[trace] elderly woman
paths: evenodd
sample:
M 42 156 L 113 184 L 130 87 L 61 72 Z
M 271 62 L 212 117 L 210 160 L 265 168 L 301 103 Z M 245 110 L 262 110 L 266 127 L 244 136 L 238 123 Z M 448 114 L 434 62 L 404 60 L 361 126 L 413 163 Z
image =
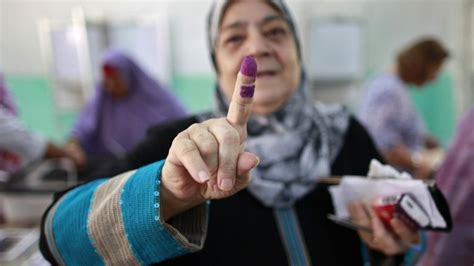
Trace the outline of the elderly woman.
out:
M 401 221 L 393 220 L 394 233 L 385 230 L 376 217 L 370 217 L 359 202 L 351 207 L 355 222 L 369 227 L 374 222 L 373 234 L 361 234 L 362 240 L 356 232 L 331 223 L 326 217 L 333 209 L 327 186 L 319 182 L 325 175 L 366 174 L 370 159 L 379 157 L 369 136 L 360 124 L 343 109 L 313 103 L 308 93 L 295 26 L 284 4 L 280 1 L 253 1 L 219 1 L 213 7 L 209 20 L 209 37 L 212 57 L 218 76 L 217 93 L 218 104 L 214 112 L 193 117 L 151 130 L 146 140 L 120 162 L 124 170 L 142 167 L 112 178 L 95 180 L 58 195 L 55 202 L 44 216 L 41 246 L 44 255 L 50 262 L 70 264 L 148 264 L 159 263 L 174 265 L 312 265 L 362 265 L 364 261 L 362 253 L 363 242 L 367 243 L 370 259 L 397 261 L 407 248 L 406 242 L 416 241 L 416 233 L 410 231 Z

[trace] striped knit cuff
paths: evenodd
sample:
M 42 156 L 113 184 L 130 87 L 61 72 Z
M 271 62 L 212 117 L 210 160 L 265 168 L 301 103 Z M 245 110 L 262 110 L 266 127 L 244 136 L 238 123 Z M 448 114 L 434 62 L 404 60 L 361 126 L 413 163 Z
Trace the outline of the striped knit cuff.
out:
M 209 204 L 202 204 L 172 218 L 168 223 L 165 223 L 165 226 L 183 246 L 187 248 L 193 252 L 202 249 L 205 239 L 207 235 L 208 217 L 208 208 Z
M 87 228 L 87 221 L 93 195 L 96 188 L 107 181 L 107 179 L 101 179 L 80 186 L 69 192 L 58 202 L 54 208 L 50 210 L 45 226 L 50 228 L 45 228 L 48 245 L 57 263 L 61 265 L 104 265 L 104 262 L 95 249 L 88 235 Z
M 170 224 L 165 223 L 160 216 L 160 184 L 161 170 L 164 162 L 163 161 L 140 168 L 136 171 L 131 171 L 112 178 L 99 180 L 85 184 L 67 193 L 51 210 L 47 217 L 45 225 L 45 230 L 49 247 L 57 262 L 61 264 L 74 265 L 135 265 L 155 263 L 201 249 L 203 245 L 207 230 L 208 208 L 207 204 L 196 207 L 171 219 Z
M 207 227 L 207 209 L 203 210 L 200 206 L 180 215 L 184 218 L 176 217 L 178 227 L 176 228 L 164 222 L 160 216 L 160 185 L 161 171 L 164 161 L 162 161 L 139 169 L 130 179 L 123 189 L 121 200 L 122 213 L 125 231 L 132 250 L 136 257 L 141 263 L 146 264 L 156 263 L 167 259 L 185 254 L 202 248 L 203 241 L 195 241 L 195 239 L 203 239 L 205 235 Z M 184 235 L 180 233 L 180 229 L 184 229 Z M 182 218 L 188 221 L 183 223 Z

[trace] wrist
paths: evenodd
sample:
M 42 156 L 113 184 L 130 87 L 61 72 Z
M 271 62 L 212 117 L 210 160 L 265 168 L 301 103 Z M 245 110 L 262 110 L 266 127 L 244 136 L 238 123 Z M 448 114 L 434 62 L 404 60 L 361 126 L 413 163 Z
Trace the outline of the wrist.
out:
M 160 187 L 160 215 L 163 221 L 166 221 L 177 215 L 186 211 L 205 202 L 205 199 L 200 200 L 198 199 L 181 199 L 175 196 L 173 192 L 167 188 L 165 184 L 162 183 Z

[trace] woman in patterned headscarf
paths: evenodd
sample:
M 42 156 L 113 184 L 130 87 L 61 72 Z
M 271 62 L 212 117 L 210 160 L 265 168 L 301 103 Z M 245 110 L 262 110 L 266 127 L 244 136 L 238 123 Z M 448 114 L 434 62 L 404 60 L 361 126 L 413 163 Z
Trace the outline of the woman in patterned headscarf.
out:
M 380 157 L 367 133 L 359 123 L 341 107 L 316 104 L 311 100 L 307 81 L 304 74 L 301 53 L 295 27 L 288 11 L 282 1 L 219 1 L 213 6 L 209 19 L 209 40 L 212 57 L 217 74 L 217 104 L 214 112 L 191 117 L 185 120 L 152 129 L 147 139 L 121 161 L 121 171 L 142 167 L 135 172 L 131 172 L 109 179 L 96 180 L 61 195 L 45 217 L 43 225 L 42 252 L 51 262 L 88 264 L 99 261 L 109 264 L 149 264 L 161 262 L 166 265 L 311 265 L 363 265 L 361 239 L 356 232 L 334 225 L 326 217 L 333 209 L 327 186 L 319 183 L 321 176 L 349 174 L 366 175 L 370 159 Z M 381 237 L 374 241 L 367 235 L 360 235 L 369 247 L 372 259 L 399 259 L 407 247 L 397 240 L 413 241 L 413 234 L 399 221 L 393 222 L 397 235 L 380 228 L 373 232 Z M 356 206 L 354 213 L 358 221 L 369 221 L 361 206 Z M 102 176 L 111 176 L 112 170 Z M 70 228 L 82 228 L 79 232 Z M 158 160 L 162 161 L 143 167 Z

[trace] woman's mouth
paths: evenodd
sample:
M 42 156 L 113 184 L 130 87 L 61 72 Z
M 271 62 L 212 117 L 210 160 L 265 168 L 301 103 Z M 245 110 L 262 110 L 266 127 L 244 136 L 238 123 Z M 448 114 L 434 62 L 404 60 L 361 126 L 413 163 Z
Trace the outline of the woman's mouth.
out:
M 258 79 L 261 78 L 273 77 L 274 76 L 277 74 L 277 71 L 258 71 L 257 73 L 257 77 Z

